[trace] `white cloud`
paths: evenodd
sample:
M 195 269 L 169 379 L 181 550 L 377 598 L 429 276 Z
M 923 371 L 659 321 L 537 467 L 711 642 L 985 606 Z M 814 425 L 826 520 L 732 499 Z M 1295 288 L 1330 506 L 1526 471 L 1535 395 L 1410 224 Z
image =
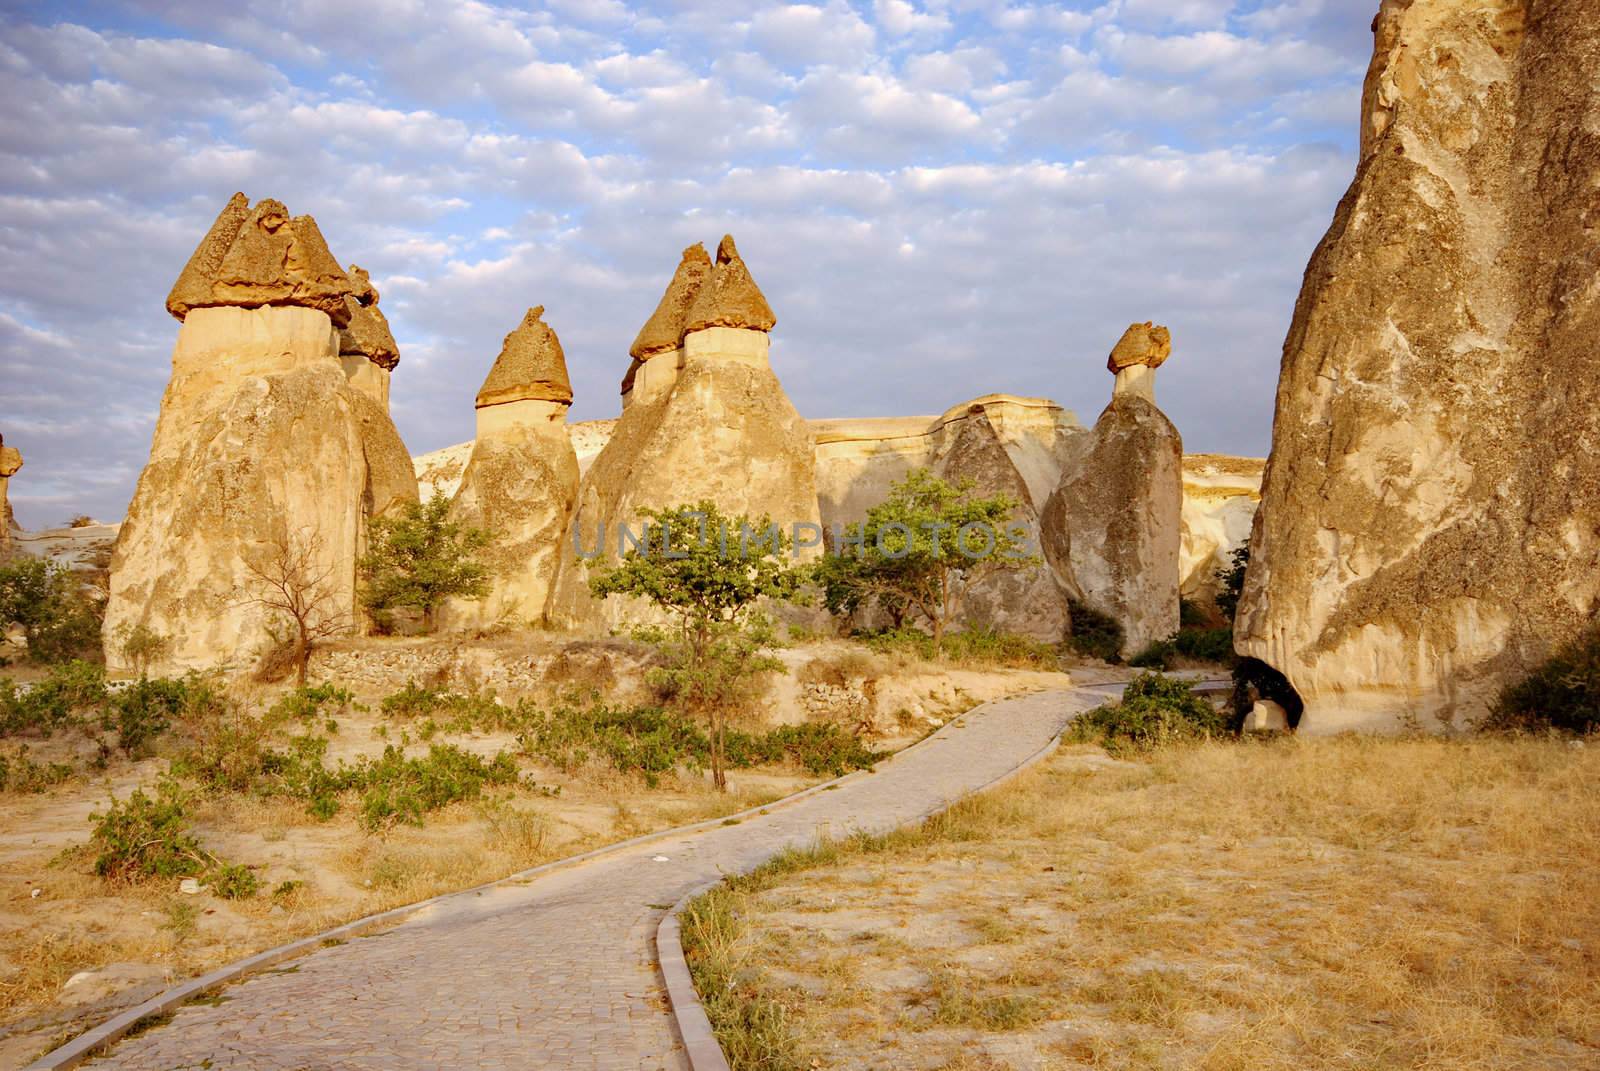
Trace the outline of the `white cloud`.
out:
M 852 8 L 838 0 L 834 0 L 826 7 L 803 4 L 791 4 L 761 10 L 750 20 L 748 35 L 750 44 L 765 57 L 784 67 L 809 67 L 814 66 L 853 67 L 865 61 L 875 42 L 874 30 Z

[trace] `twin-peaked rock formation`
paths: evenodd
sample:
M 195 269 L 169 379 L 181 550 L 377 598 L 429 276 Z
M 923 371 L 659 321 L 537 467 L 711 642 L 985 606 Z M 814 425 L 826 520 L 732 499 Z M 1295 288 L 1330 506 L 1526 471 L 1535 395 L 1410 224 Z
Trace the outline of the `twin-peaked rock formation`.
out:
M 1305 702 L 1301 731 L 1394 727 L 1444 716 L 1461 725 L 1484 710 L 1500 689 L 1592 623 L 1600 606 L 1600 207 L 1600 24 L 1594 4 L 1530 0 L 1383 0 L 1363 100 L 1357 173 L 1309 264 L 1284 349 L 1274 431 L 1238 626 L 1238 649 L 1284 672 Z
M 579 479 L 578 465 L 565 421 L 573 396 L 562 348 L 555 332 L 542 321 L 543 307 L 529 309 L 521 324 L 505 338 L 502 349 L 476 397 L 476 438 L 452 506 L 452 518 L 492 532 L 494 539 L 484 559 L 492 573 L 490 594 L 480 601 L 452 600 L 441 616 L 446 627 L 463 628 L 504 623 L 542 623 L 546 617 Z
M 1089 434 L 1076 441 L 1062 467 L 1061 481 L 1043 510 L 1041 537 L 1044 551 L 1064 591 L 1117 620 L 1124 632 L 1122 655 L 1128 657 L 1176 632 L 1179 624 L 1179 552 L 1183 501 L 1181 436 L 1153 400 L 1154 371 L 1171 353 L 1168 329 L 1147 323 L 1131 325 L 1109 356 L 1108 369 L 1117 375 L 1112 399 Z
M 620 526 L 641 530 L 642 508 L 667 508 L 708 498 L 730 515 L 767 516 L 787 529 L 798 522 L 819 524 L 813 439 L 769 366 L 769 333 L 776 319 L 729 236 L 719 246 L 714 267 L 699 246 L 687 250 L 654 315 L 647 322 L 631 352 L 635 362 L 624 385 L 624 410 L 610 439 L 590 467 L 579 490 L 573 538 L 563 542 L 563 569 L 553 615 L 560 624 L 593 626 L 618 623 L 629 610 L 620 598 L 597 604 L 587 593 L 588 563 L 577 552 L 603 550 L 602 559 L 614 559 Z
M 228 203 L 176 282 L 166 306 L 182 322 L 148 464 L 142 473 L 113 557 L 105 624 L 107 662 L 118 666 L 125 637 L 140 625 L 168 639 L 163 668 L 247 664 L 283 630 L 282 615 L 262 604 L 272 577 L 284 578 L 317 601 L 321 620 L 353 628 L 357 624 L 356 567 L 371 517 L 416 501 L 416 480 L 408 454 L 387 413 L 387 367 L 362 383 L 363 367 L 348 375 L 340 352 L 391 365 L 398 356 L 385 326 L 376 344 L 366 312 L 375 312 L 376 294 L 360 272 L 355 282 L 338 266 L 311 216 L 290 217 L 281 203 L 264 199 L 253 210 L 239 193 Z M 363 341 L 341 344 L 341 328 L 368 332 Z

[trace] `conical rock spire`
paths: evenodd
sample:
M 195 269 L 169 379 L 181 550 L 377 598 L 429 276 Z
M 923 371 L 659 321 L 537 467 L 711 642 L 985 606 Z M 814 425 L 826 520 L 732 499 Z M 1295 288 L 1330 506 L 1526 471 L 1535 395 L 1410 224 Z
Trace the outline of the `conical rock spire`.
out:
M 718 247 L 716 264 L 706 285 L 702 287 L 686 317 L 684 331 L 688 333 L 712 327 L 744 328 L 768 332 L 775 326 L 776 318 L 737 250 L 732 235 L 725 235 Z
M 647 360 L 651 356 L 677 348 L 682 341 L 687 314 L 712 273 L 712 262 L 703 244 L 697 243 L 683 250 L 679 266 L 653 313 L 640 330 L 628 353 L 637 361 Z M 631 375 L 625 382 L 624 393 L 631 384 Z
M 520 325 L 505 337 L 501 351 L 477 395 L 476 406 L 481 408 L 506 402 L 526 400 L 545 400 L 571 404 L 573 395 L 562 348 L 555 332 L 541 320 L 544 310 L 542 305 L 529 310 Z
M 344 300 L 354 287 L 328 249 L 314 219 L 310 215 L 291 218 L 281 202 L 265 198 L 251 211 L 246 196 L 239 192 L 232 197 L 187 263 L 167 299 L 167 309 L 182 320 L 192 308 L 225 305 L 248 307 L 291 305 L 320 309 L 340 328 L 348 323 L 349 313 Z

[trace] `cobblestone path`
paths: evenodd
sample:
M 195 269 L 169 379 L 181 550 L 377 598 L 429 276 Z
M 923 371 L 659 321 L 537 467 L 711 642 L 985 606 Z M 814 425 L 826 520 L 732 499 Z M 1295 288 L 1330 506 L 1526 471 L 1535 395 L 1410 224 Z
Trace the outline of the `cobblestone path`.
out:
M 745 872 L 784 848 L 855 830 L 882 831 L 924 816 L 1010 772 L 1050 741 L 1076 713 L 1096 705 L 1106 693 L 1079 689 L 1041 693 L 977 707 L 868 775 L 743 821 L 627 848 L 575 867 L 435 902 L 384 931 L 312 953 L 223 989 L 220 1002 L 182 1006 L 168 1023 L 127 1039 L 84 1066 L 98 1069 L 300 1071 L 523 1069 L 680 1071 L 686 1066 L 654 958 L 654 932 L 666 909 L 689 891 L 723 874 Z

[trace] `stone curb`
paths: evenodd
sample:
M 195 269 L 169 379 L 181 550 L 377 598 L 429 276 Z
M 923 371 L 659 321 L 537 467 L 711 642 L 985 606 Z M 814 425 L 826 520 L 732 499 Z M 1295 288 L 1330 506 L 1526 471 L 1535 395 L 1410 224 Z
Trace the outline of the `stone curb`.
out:
M 656 947 L 658 964 L 667 992 L 669 1003 L 691 1071 L 731 1071 L 693 983 L 681 942 L 681 925 L 679 917 L 692 901 L 722 883 L 723 879 L 705 883 L 690 891 L 668 911 L 657 928 Z M 995 789 L 1015 779 L 1045 760 L 1059 748 L 1064 727 L 1051 740 L 1017 766 L 989 782 L 897 825 L 896 829 L 905 828 L 927 820 L 963 800 Z M 1079 688 L 1073 691 L 1086 691 L 1099 685 Z M 895 756 L 911 750 L 906 748 Z
M 163 992 L 38 1057 L 21 1071 L 66 1071 L 110 1046 L 145 1020 L 173 1011 L 207 992 L 321 947 L 324 943 L 344 940 L 388 923 L 395 922 L 426 907 L 448 899 L 478 894 L 499 886 L 522 882 L 648 843 L 718 827 L 732 819 L 743 820 L 777 808 L 785 807 L 818 793 L 873 774 L 875 768 L 853 772 L 768 803 L 725 816 L 645 834 L 531 868 L 466 889 L 449 892 L 358 919 L 231 963 Z M 886 763 L 931 741 L 938 730 L 887 758 Z M 696 999 L 694 1009 L 705 1019 Z M 968 711 L 946 723 L 958 722 Z M 668 917 L 676 918 L 676 906 Z

